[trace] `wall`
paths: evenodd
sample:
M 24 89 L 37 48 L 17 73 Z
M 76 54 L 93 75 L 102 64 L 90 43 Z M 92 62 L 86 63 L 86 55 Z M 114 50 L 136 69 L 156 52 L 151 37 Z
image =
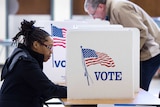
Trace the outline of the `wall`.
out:
M 129 0 L 137 4 L 143 8 L 148 14 L 149 12 L 149 15 L 153 16 L 151 17 L 156 17 L 160 16 L 160 11 L 159 7 L 160 3 L 160 0 Z M 84 11 L 83 4 L 85 0 L 73 0 L 73 14 L 78 14 L 85 15 L 86 13 Z
M 1 40 L 5 39 L 6 33 L 6 0 L 0 0 L 0 11 L 1 15 L 0 20 L 0 40 Z M 0 66 L 3 62 L 4 64 L 5 56 L 5 49 L 1 44 L 0 47 Z
M 0 11 L 1 15 L 0 22 L 0 29 L 1 27 L 0 34 L 0 39 L 4 39 L 6 35 L 5 36 L 6 30 L 6 25 L 5 27 L 6 23 L 6 2 L 5 1 L 7 0 L 0 0 Z
M 51 1 L 53 0 L 41 0 L 39 3 L 39 0 L 16 0 L 18 1 L 20 5 L 19 4 L 19 9 L 17 13 L 18 14 L 50 14 L 51 8 Z M 153 17 L 157 17 L 160 16 L 160 9 L 158 9 L 158 8 L 160 4 L 160 0 L 129 0 L 137 4 L 142 7 L 146 12 L 147 10 L 147 13 Z M 84 10 L 83 5 L 85 0 L 72 0 L 73 6 L 73 7 L 72 11 L 73 15 L 87 15 L 85 11 Z
M 19 9 L 17 13 L 18 14 L 50 14 L 50 6 L 51 0 L 44 0 L 38 1 L 40 0 L 18 0 L 19 4 Z
M 137 4 L 143 8 L 147 13 L 153 17 L 157 17 L 160 16 L 160 11 L 159 7 L 160 3 L 160 0 L 129 0 Z
M 87 15 L 87 14 L 84 10 L 84 6 L 83 8 L 84 2 L 86 0 L 72 0 L 73 2 L 73 8 L 72 12 L 73 10 L 73 15 Z

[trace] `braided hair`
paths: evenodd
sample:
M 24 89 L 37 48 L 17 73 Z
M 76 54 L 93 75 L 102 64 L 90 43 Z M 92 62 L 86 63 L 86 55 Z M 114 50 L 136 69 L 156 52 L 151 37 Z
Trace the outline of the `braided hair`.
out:
M 21 42 L 21 43 L 30 48 L 32 47 L 34 41 L 36 41 L 40 43 L 41 44 L 43 44 L 46 40 L 47 42 L 46 37 L 50 36 L 47 32 L 43 30 L 39 27 L 35 27 L 34 25 L 35 21 L 29 21 L 31 22 L 24 20 L 21 22 L 21 28 L 18 30 L 20 30 L 16 35 L 16 36 L 12 38 L 13 43 L 11 44 L 16 44 L 16 45 Z M 22 38 L 22 39 L 20 42 L 19 40 L 21 36 Z

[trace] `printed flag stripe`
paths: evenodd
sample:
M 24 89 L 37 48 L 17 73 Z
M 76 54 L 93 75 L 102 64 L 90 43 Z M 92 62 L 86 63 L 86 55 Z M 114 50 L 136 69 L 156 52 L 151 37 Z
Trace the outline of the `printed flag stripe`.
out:
M 114 60 L 113 62 L 112 58 L 110 58 L 107 54 L 99 52 L 97 52 L 91 49 L 82 49 L 83 54 L 85 61 L 85 63 L 87 67 L 91 65 L 100 64 L 107 67 L 115 67 Z
M 59 28 L 55 26 L 52 26 L 52 34 L 54 42 L 53 46 L 55 47 L 58 46 L 65 48 L 66 48 L 66 37 L 67 29 L 63 28 Z
M 113 60 L 111 59 L 113 58 L 111 58 L 106 54 L 98 52 L 95 53 L 97 54 L 99 59 L 100 59 L 100 62 L 98 62 L 102 65 L 109 67 L 114 67 L 115 65 Z
M 57 37 L 52 38 L 54 39 L 53 47 L 54 45 L 54 47 L 57 46 L 63 46 L 61 47 L 66 48 L 66 41 L 63 37 L 63 39 L 60 39 Z
M 66 38 L 66 36 L 67 30 L 64 28 L 62 28 L 62 33 L 64 38 Z

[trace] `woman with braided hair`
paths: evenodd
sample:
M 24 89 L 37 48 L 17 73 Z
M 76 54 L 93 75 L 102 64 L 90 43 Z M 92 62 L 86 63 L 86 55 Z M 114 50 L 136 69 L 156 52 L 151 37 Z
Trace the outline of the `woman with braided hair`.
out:
M 13 36 L 13 44 L 15 44 L 18 46 L 14 50 L 11 55 L 6 61 L 3 67 L 1 76 L 1 80 L 3 80 L 3 83 L 0 92 L 0 107 L 43 107 L 43 104 L 48 100 L 52 98 L 66 98 L 67 96 L 67 88 L 64 86 L 57 85 L 50 81 L 43 71 L 43 62 L 46 62 L 50 57 L 52 53 L 53 44 L 53 40 L 50 35 L 39 27 L 35 27 L 34 25 L 35 21 L 31 21 L 29 22 L 25 20 L 21 22 L 21 26 L 20 31 L 14 38 Z M 22 40 L 19 39 L 21 38 Z

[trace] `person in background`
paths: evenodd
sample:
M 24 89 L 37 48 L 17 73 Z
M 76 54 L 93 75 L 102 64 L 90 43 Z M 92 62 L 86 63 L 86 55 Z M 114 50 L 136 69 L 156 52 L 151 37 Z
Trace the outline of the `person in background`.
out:
M 112 24 L 119 24 L 124 26 L 125 27 L 131 27 L 138 28 L 140 32 L 140 87 L 148 92 L 150 83 L 154 75 L 158 69 L 160 65 L 160 30 L 159 28 L 152 18 L 139 6 L 135 4 L 130 1 L 126 0 L 85 0 L 84 5 L 84 10 L 91 16 L 95 19 L 97 18 L 102 20 L 106 20 L 107 19 Z
M 53 47 L 53 40 L 51 36 L 45 31 L 43 30 L 39 27 L 35 27 L 34 25 L 35 21 L 27 21 L 25 20 L 21 22 L 21 26 L 20 30 L 14 38 L 13 36 L 13 44 L 16 44 L 17 48 L 16 47 L 10 56 L 6 61 L 2 69 L 1 79 L 3 80 L 3 83 L 1 87 L 0 94 L 0 107 L 43 107 L 43 104 L 48 100 L 52 98 L 66 98 L 67 96 L 67 88 L 68 87 L 64 86 L 57 85 L 50 81 L 44 73 L 43 70 L 43 62 L 45 62 L 50 58 L 53 51 L 52 49 Z

